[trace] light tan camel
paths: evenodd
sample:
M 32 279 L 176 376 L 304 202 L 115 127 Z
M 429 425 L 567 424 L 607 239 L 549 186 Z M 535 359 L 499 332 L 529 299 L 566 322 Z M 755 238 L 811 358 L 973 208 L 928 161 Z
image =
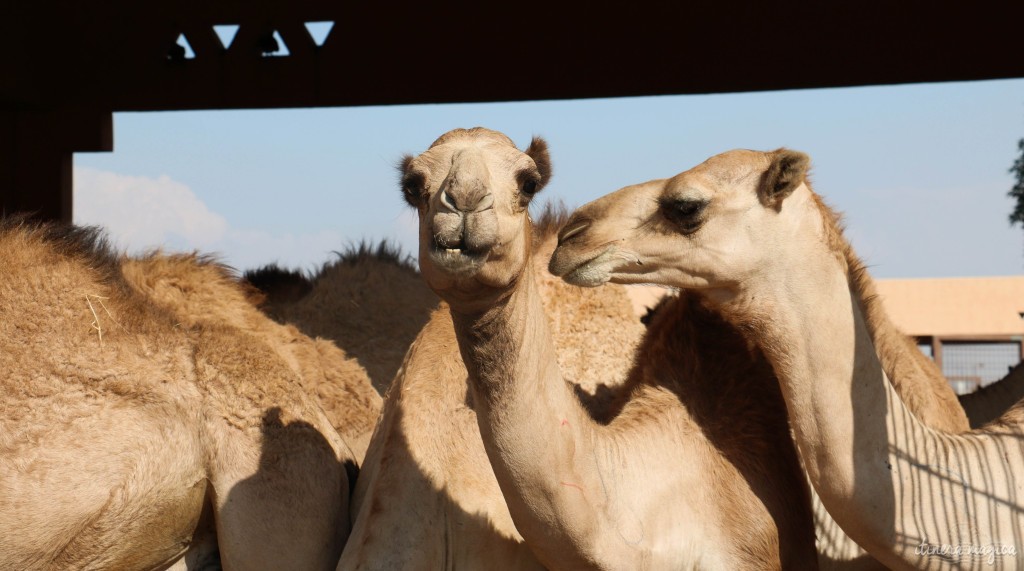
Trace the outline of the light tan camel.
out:
M 108 252 L 93 230 L 44 226 L 8 219 L 0 224 L 0 391 L 3 395 L 0 439 L 0 568 L 26 570 L 183 568 L 183 556 L 191 566 L 208 565 L 214 528 L 223 569 L 333 569 L 348 531 L 346 462 L 352 464 L 353 456 L 315 402 L 300 389 L 298 376 L 266 339 L 213 316 L 190 324 L 158 299 L 143 294 L 124 277 L 119 260 Z
M 1017 552 L 1024 547 L 1024 481 L 1013 474 L 1024 473 L 1024 405 L 1018 404 L 987 428 L 956 436 L 929 428 L 913 415 L 895 390 L 879 360 L 851 276 L 864 271 L 844 239 L 837 219 L 806 184 L 807 155 L 782 149 L 774 152 L 730 151 L 676 176 L 625 188 L 580 208 L 561 234 L 561 244 L 552 259 L 551 271 L 578 285 L 651 282 L 697 291 L 764 350 L 776 371 L 804 466 L 825 507 L 846 532 L 884 564 L 897 568 L 942 569 L 1018 568 L 1024 563 Z
M 539 560 L 550 568 L 642 569 L 647 568 L 816 568 L 813 526 L 804 480 L 784 417 L 781 395 L 766 386 L 741 387 L 747 376 L 771 376 L 766 360 L 753 353 L 738 335 L 689 298 L 679 299 L 653 325 L 645 354 L 666 356 L 637 363 L 624 389 L 600 415 L 585 407 L 565 379 L 537 281 L 538 262 L 533 262 L 532 229 L 526 206 L 549 177 L 550 164 L 544 142 L 536 138 L 524 153 L 501 133 L 476 128 L 442 135 L 425 153 L 404 163 L 404 191 L 420 215 L 420 267 L 426 281 L 448 304 L 455 332 L 444 339 L 457 342 L 469 372 L 469 386 L 458 393 L 473 404 L 485 448 L 516 527 Z M 433 320 L 409 352 L 407 372 L 433 334 Z M 701 361 L 676 355 L 676 347 L 717 352 L 713 358 Z M 602 374 L 596 361 L 579 378 Z M 342 563 L 360 532 L 358 520 Z M 600 334 L 593 336 L 594 349 L 607 342 Z M 726 394 L 725 401 L 711 397 L 719 391 Z M 677 326 L 680 320 L 690 324 L 689 331 Z M 367 457 L 373 457 L 378 433 Z M 719 382 L 715 392 L 703 387 Z M 398 382 L 391 391 L 404 391 Z
M 439 300 L 425 285 L 410 261 L 385 242 L 374 248 L 361 245 L 340 254 L 337 260 L 323 265 L 314 277 L 308 279 L 298 273 L 271 266 L 246 273 L 245 278 L 269 297 L 262 308 L 277 321 L 294 325 L 307 335 L 331 340 L 363 368 L 379 395 L 383 395 L 395 375 L 410 344 L 426 323 Z
M 960 402 L 968 416 L 972 428 L 978 428 L 997 419 L 1016 403 L 1024 398 L 1024 364 L 1018 364 L 1003 378 L 976 391 L 959 397 Z
M 542 569 L 514 525 L 483 446 L 464 367 L 448 309 L 434 310 L 424 330 L 419 334 L 385 399 L 384 410 L 362 468 L 352 500 L 353 530 L 338 569 Z M 610 398 L 626 373 L 644 328 L 633 314 L 624 288 L 582 291 L 540 272 L 554 245 L 558 219 L 546 217 L 551 223 L 539 229 L 537 283 L 553 322 L 555 346 L 561 367 L 582 377 L 586 369 L 598 371 L 577 392 L 597 408 Z M 587 349 L 598 338 L 604 341 L 597 348 Z M 324 297 L 328 308 L 333 298 Z

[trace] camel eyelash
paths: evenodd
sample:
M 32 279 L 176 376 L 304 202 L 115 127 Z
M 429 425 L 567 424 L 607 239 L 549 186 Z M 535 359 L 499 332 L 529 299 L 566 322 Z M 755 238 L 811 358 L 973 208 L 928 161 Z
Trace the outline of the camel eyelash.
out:
M 708 204 L 708 200 L 692 199 L 685 199 L 663 198 L 659 200 L 660 210 L 666 219 L 682 228 L 686 232 L 694 231 L 701 223 L 701 215 Z
M 520 190 L 525 196 L 531 196 L 539 192 L 541 185 L 541 178 L 538 172 L 531 170 L 525 170 L 518 173 L 517 178 Z
M 417 194 L 421 192 L 425 181 L 424 177 L 419 173 L 409 173 L 403 177 L 401 182 L 403 191 L 409 194 Z

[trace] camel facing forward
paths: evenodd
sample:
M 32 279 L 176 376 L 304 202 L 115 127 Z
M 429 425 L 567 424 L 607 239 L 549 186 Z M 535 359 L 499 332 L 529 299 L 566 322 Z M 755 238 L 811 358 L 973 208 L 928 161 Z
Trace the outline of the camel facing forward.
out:
M 449 131 L 422 154 L 403 165 L 403 191 L 420 216 L 420 265 L 425 281 L 446 301 L 458 346 L 469 375 L 468 400 L 472 401 L 484 446 L 514 523 L 537 558 L 549 568 L 816 568 L 813 528 L 804 480 L 786 424 L 781 395 L 773 388 L 767 361 L 748 350 L 744 340 L 690 299 L 679 299 L 665 319 L 656 319 L 647 342 L 665 357 L 637 364 L 621 391 L 614 391 L 607 406 L 596 411 L 583 405 L 560 366 L 548 319 L 537 284 L 529 203 L 551 174 L 544 141 L 536 139 L 524 153 L 502 134 L 482 129 Z M 716 359 L 680 358 L 672 347 L 717 349 Z M 710 397 L 703 383 L 717 382 L 730 398 L 726 404 Z M 681 320 L 694 325 L 688 333 L 670 325 Z M 765 383 L 743 387 L 748 377 L 766 377 Z M 410 351 L 409 360 L 416 358 L 422 335 Z

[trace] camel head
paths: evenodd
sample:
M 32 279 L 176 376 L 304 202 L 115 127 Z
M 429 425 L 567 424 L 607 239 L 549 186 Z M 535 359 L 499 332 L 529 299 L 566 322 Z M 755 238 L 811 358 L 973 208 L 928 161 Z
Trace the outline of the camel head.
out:
M 505 134 L 481 128 L 453 130 L 441 136 L 422 155 L 404 158 L 401 167 L 402 191 L 407 202 L 418 210 L 420 235 L 419 259 L 421 271 L 428 284 L 444 299 L 456 292 L 467 293 L 479 287 L 502 288 L 510 284 L 521 272 L 526 263 L 530 247 L 531 225 L 528 212 L 529 203 L 548 181 L 552 172 L 546 142 L 535 137 L 526 151 L 520 151 Z
M 690 289 L 727 291 L 747 282 L 751 276 L 765 270 L 793 241 L 784 239 L 794 225 L 801 225 L 801 204 L 810 205 L 815 200 L 805 181 L 810 157 L 795 151 L 781 149 L 770 152 L 735 150 L 720 154 L 677 176 L 626 187 L 579 208 L 563 228 L 549 268 L 552 273 L 578 286 L 597 286 L 610 281 L 617 283 L 654 283 Z

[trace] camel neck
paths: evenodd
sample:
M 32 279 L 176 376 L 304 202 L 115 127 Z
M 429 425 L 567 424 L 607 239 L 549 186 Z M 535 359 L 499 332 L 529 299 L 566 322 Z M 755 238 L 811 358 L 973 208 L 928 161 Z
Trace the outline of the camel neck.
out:
M 778 377 L 799 452 L 809 478 L 827 510 L 848 535 L 886 565 L 896 568 L 930 566 L 939 561 L 930 555 L 950 545 L 985 549 L 1009 546 L 1020 549 L 1022 522 L 1017 506 L 1020 487 L 1007 479 L 1013 464 L 1021 461 L 1022 446 L 1010 436 L 964 437 L 938 433 L 924 426 L 906 407 L 886 378 L 857 299 L 839 262 L 829 252 L 801 253 L 785 265 L 788 271 L 738 296 L 722 308 L 749 334 L 761 344 Z
M 462 355 L 475 388 L 484 396 L 489 398 L 499 392 L 510 390 L 525 378 L 535 378 L 541 369 L 544 376 L 557 375 L 557 364 L 554 370 L 544 370 L 540 362 L 555 360 L 553 341 L 533 273 L 532 264 L 528 263 L 518 278 L 505 289 L 488 292 L 489 303 L 486 307 L 480 304 L 467 307 L 452 308 L 451 312 Z
M 487 309 L 470 313 L 451 309 L 455 332 L 467 370 L 482 440 L 515 524 L 540 560 L 550 567 L 594 568 L 596 554 L 582 547 L 594 529 L 579 522 L 605 522 L 604 503 L 594 504 L 586 491 L 611 494 L 598 466 L 598 440 L 592 420 L 561 375 L 554 342 L 530 262 L 508 292 Z M 612 553 L 625 560 L 612 560 L 613 568 L 628 568 L 635 551 Z M 608 532 L 604 526 L 599 526 L 603 534 Z

